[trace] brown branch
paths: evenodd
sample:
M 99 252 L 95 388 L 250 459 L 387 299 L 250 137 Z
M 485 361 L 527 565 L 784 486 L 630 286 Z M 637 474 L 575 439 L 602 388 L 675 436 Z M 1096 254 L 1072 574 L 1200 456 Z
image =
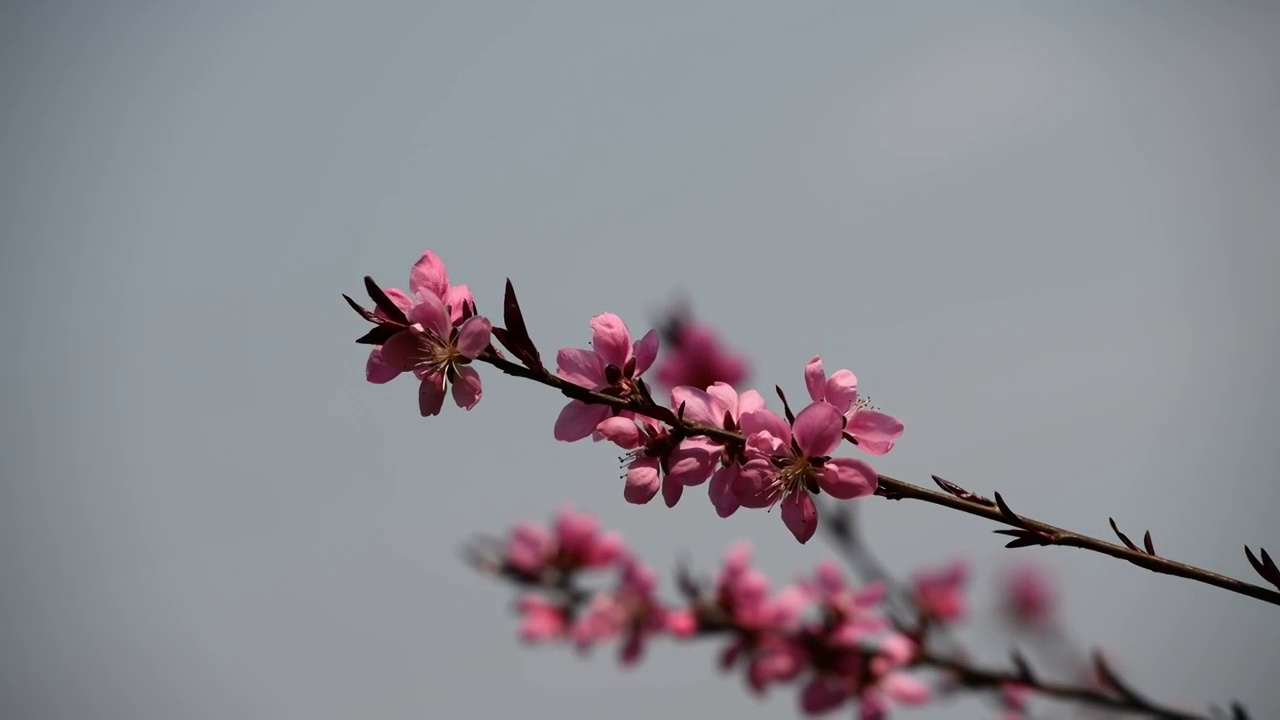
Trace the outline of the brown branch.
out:
M 1014 513 L 997 492 L 994 502 L 964 490 L 953 483 L 934 478 L 947 492 L 936 491 L 885 475 L 879 475 L 878 496 L 893 500 L 909 499 L 945 507 L 1006 525 L 1015 529 L 996 531 L 1015 537 L 1008 546 L 1051 545 L 1080 548 L 1126 561 L 1154 572 L 1180 577 L 1217 587 L 1280 606 L 1280 592 L 1239 580 L 1204 569 L 1098 539 Z M 532 369 L 507 359 L 492 348 L 475 360 L 490 364 L 509 375 L 526 378 L 557 389 L 566 396 L 589 404 L 602 404 L 621 410 L 628 410 L 663 422 L 687 436 L 703 436 L 728 444 L 740 444 L 746 441 L 743 435 L 677 418 L 672 410 L 648 401 L 621 398 L 590 390 L 566 381 L 540 367 Z
M 1141 714 L 1162 720 L 1210 720 L 1208 716 L 1167 708 L 1151 702 L 1119 681 L 1105 664 L 1100 665 L 1103 676 L 1110 679 L 1113 692 L 1100 688 L 1043 681 L 1036 676 L 1025 659 L 1015 652 L 1013 657 L 1014 669 L 1007 670 L 976 666 L 962 658 L 920 650 L 909 664 L 913 667 L 928 668 L 946 673 L 954 684 L 968 690 L 995 690 L 1012 685 L 1021 685 L 1038 694 L 1088 706 Z M 475 568 L 523 588 L 536 588 L 559 597 L 571 612 L 581 610 L 592 593 L 574 583 L 573 577 L 562 575 L 530 576 L 508 567 L 496 552 L 497 543 L 477 543 L 464 549 L 463 558 Z M 680 581 L 698 619 L 698 631 L 686 640 L 741 634 L 749 635 L 757 631 L 740 627 L 723 611 L 701 595 L 691 578 L 681 577 Z M 480 545 L 488 545 L 488 551 Z

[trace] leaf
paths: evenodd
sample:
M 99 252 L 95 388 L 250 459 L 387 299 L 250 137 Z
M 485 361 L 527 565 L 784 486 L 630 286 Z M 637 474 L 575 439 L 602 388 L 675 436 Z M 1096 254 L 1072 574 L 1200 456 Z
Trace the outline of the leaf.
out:
M 1111 527 L 1122 543 L 1130 549 L 1135 551 L 1142 552 L 1118 527 L 1113 518 L 1109 518 L 1109 522 Z
M 495 333 L 503 345 L 515 356 L 524 362 L 527 367 L 533 370 L 543 370 L 544 366 L 537 349 L 529 335 L 513 285 L 508 277 L 504 290 L 503 313 L 505 328 L 502 334 Z

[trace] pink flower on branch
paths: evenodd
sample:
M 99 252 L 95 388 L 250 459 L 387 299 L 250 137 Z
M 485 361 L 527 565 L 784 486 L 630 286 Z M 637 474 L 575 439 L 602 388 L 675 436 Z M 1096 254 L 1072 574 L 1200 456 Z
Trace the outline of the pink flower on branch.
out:
M 872 408 L 866 399 L 858 397 L 856 376 L 847 369 L 838 370 L 829 377 L 825 375 L 820 357 L 814 356 L 806 367 L 805 372 L 806 387 L 812 400 L 826 402 L 838 410 L 845 420 L 844 435 L 861 449 L 872 455 L 883 455 L 891 450 L 896 440 L 903 434 L 904 425 L 895 418 Z
M 583 651 L 598 642 L 621 636 L 623 640 L 619 658 L 623 665 L 633 665 L 642 657 L 647 641 L 656 635 L 666 633 L 681 637 L 691 636 L 697 629 L 696 619 L 689 610 L 667 608 L 656 599 L 656 578 L 652 570 L 638 560 L 628 557 L 623 560 L 618 586 L 613 592 L 597 593 L 577 620 L 571 631 L 575 644 Z
M 830 453 L 841 443 L 843 418 L 835 407 L 825 402 L 814 402 L 797 414 L 792 424 L 766 409 L 741 415 L 742 430 L 747 433 L 746 453 L 748 460 L 734 484 L 733 490 L 741 506 L 756 508 L 770 507 L 781 502 L 783 522 L 800 543 L 806 543 L 815 533 L 818 521 L 816 507 L 811 495 L 824 492 L 837 499 L 855 499 L 873 494 L 878 484 L 878 475 L 868 463 L 852 458 L 831 458 Z
M 683 416 L 686 420 L 735 433 L 740 432 L 739 424 L 741 415 L 765 409 L 765 402 L 762 396 L 753 389 L 740 394 L 729 384 L 717 381 L 704 390 L 689 386 L 675 387 L 672 391 L 672 406 L 678 409 L 683 406 Z M 722 446 L 720 453 L 721 466 L 711 477 L 708 492 L 711 501 L 720 517 L 728 517 L 736 511 L 740 504 L 732 489 L 745 461 L 744 445 Z
M 449 308 L 436 296 L 428 294 L 406 313 L 409 326 L 388 339 L 380 349 L 380 362 L 399 373 L 411 370 L 421 381 L 419 396 L 420 413 L 424 416 L 438 415 L 442 409 L 447 389 L 452 384 L 452 395 L 457 405 L 469 410 L 479 402 L 482 392 L 480 377 L 474 368 L 469 367 L 470 362 L 489 347 L 491 328 L 490 320 L 473 314 L 455 327 L 450 319 Z
M 436 297 L 448 310 L 448 315 L 452 324 L 459 324 L 463 319 L 463 315 L 469 308 L 470 314 L 475 315 L 474 299 L 467 285 L 450 285 L 445 265 L 438 255 L 427 249 L 414 265 L 410 273 L 410 286 L 411 296 L 396 288 L 389 288 L 381 291 L 394 307 L 385 309 L 380 305 L 373 313 L 381 320 L 399 324 L 403 330 L 411 323 L 406 317 L 414 307 L 428 297 Z M 406 370 L 386 361 L 380 348 L 374 348 L 366 364 L 366 377 L 369 382 L 380 384 L 388 382 Z
M 640 400 L 649 397 L 640 376 L 652 365 L 658 350 L 658 335 L 653 329 L 633 345 L 629 329 L 617 315 L 605 313 L 592 318 L 591 325 L 593 336 L 592 349 L 563 348 L 557 352 L 558 375 L 561 379 L 582 387 L 626 400 Z M 610 417 L 621 413 L 605 405 L 588 404 L 578 400 L 571 400 L 562 410 L 556 421 L 554 435 L 557 440 L 572 442 L 589 437 L 601 422 Z
M 537 579 L 549 572 L 563 574 L 608 567 L 622 558 L 624 547 L 621 537 L 615 532 L 602 533 L 595 518 L 587 513 L 565 508 L 558 513 L 553 529 L 549 531 L 542 526 L 532 523 L 520 523 L 513 528 L 506 543 L 505 564 L 527 578 Z
M 961 560 L 957 560 L 940 569 L 917 573 L 912 580 L 912 593 L 915 604 L 926 619 L 946 623 L 954 622 L 964 617 L 967 611 L 967 603 L 964 592 L 968 577 L 968 564 Z
M 628 464 L 625 476 L 624 498 L 631 504 L 647 504 L 661 488 L 665 504 L 671 508 L 679 501 L 684 487 L 702 484 L 710 476 L 717 460 L 717 448 L 702 438 L 683 438 L 668 431 L 666 426 L 648 417 L 637 416 L 633 418 L 617 417 L 606 418 L 597 425 L 595 435 L 601 439 L 608 439 L 629 452 L 622 460 Z

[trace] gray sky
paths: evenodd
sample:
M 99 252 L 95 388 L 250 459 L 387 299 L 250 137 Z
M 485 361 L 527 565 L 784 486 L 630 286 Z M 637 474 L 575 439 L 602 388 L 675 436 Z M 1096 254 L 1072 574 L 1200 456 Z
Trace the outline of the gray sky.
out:
M 563 500 L 596 512 L 664 574 L 683 549 L 710 570 L 733 538 L 752 538 L 762 565 L 781 583 L 829 555 L 821 541 L 799 547 L 774 515 L 743 512 L 722 522 L 699 491 L 673 509 L 625 504 L 611 446 L 553 442 L 559 395 L 490 372 L 477 410 L 419 419 L 412 381 L 366 385 L 358 321 L 339 299 L 367 274 L 399 287 L 422 248 L 436 249 L 485 310 L 498 315 L 503 278 L 512 276 L 543 352 L 586 344 L 591 314 L 616 311 L 638 330 L 678 291 L 755 360 L 757 384 L 802 393 L 802 366 L 813 354 L 854 371 L 877 404 L 906 421 L 906 437 L 877 469 L 919 483 L 935 472 L 982 491 L 1000 490 L 1018 511 L 1105 536 L 1110 515 L 1135 536 L 1150 527 L 1161 553 L 1249 579 L 1242 544 L 1280 551 L 1276 367 L 1280 205 L 1280 13 L 1224 3 L 984 4 L 981 9 L 849 3 L 542 3 L 538 4 L 9 2 L 0 11 L 0 314 L 9 344 L 0 359 L 3 484 L 0 520 L 0 716 L 26 719 L 460 717 L 640 718 L 731 713 L 744 720 L 792 715 L 794 692 L 758 702 L 713 669 L 714 648 L 656 645 L 643 666 L 622 674 L 608 651 L 584 661 L 563 650 L 517 648 L 508 590 L 462 567 L 456 549 L 472 533 L 548 517 Z M 1122 671 L 1151 696 L 1196 707 L 1240 697 L 1262 718 L 1280 704 L 1274 673 L 1277 608 L 1066 549 L 1005 551 L 987 523 L 932 507 L 867 499 L 861 513 L 882 557 L 900 569 L 972 556 L 978 608 L 990 602 L 992 573 L 1015 558 L 1043 558 L 1069 588 L 1065 614 L 1081 642 L 1112 650 Z M 968 635 L 985 659 L 1005 657 L 983 615 Z M 980 703 L 943 705 L 916 718 L 989 717 Z

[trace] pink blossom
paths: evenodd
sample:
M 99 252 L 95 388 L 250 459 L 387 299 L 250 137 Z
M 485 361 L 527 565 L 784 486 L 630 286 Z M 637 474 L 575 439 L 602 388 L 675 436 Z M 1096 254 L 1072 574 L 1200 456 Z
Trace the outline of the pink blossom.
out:
M 885 629 L 888 623 L 880 611 L 885 597 L 883 583 L 877 582 L 856 589 L 847 585 L 839 566 L 831 560 L 825 560 L 819 563 L 813 580 L 805 585 L 829 619 L 831 627 L 829 639 L 833 644 L 848 648 L 857 647 L 872 635 Z
M 895 418 L 870 407 L 866 400 L 858 397 L 856 376 L 847 369 L 838 370 L 829 377 L 825 375 L 820 357 L 814 356 L 806 367 L 805 374 L 806 384 L 811 400 L 827 402 L 837 409 L 845 419 L 844 431 L 859 448 L 870 454 L 883 455 L 891 450 L 895 442 L 904 432 L 903 424 Z
M 447 309 L 452 325 L 460 324 L 465 310 L 469 309 L 474 316 L 474 300 L 471 292 L 466 285 L 451 286 L 444 263 L 435 253 L 427 249 L 414 265 L 410 274 L 410 286 L 411 296 L 396 288 L 385 289 L 384 293 L 403 314 L 408 315 L 415 305 L 428 296 L 437 297 Z M 399 365 L 387 362 L 381 346 L 372 349 L 366 365 L 366 377 L 369 382 L 380 384 L 389 382 L 405 371 Z M 385 320 L 391 320 L 380 308 L 374 314 Z
M 878 476 L 868 463 L 851 458 L 831 458 L 828 454 L 840 444 L 843 419 L 836 408 L 824 402 L 814 402 L 800 412 L 792 425 L 767 409 L 741 415 L 741 424 L 748 437 L 746 451 L 748 459 L 732 489 L 743 507 L 768 507 L 781 502 L 783 522 L 800 543 L 806 543 L 817 529 L 817 512 L 811 494 L 825 492 L 837 499 L 853 499 L 873 494 L 878 484 Z
M 963 560 L 957 560 L 939 569 L 917 573 L 913 578 L 912 585 L 914 599 L 921 612 L 929 618 L 941 622 L 953 622 L 960 619 L 966 614 L 967 602 L 964 593 L 964 587 L 968 578 L 968 566 Z
M 859 717 L 869 720 L 879 720 L 886 717 L 890 700 L 907 705 L 918 705 L 928 701 L 931 694 L 927 685 L 904 671 L 914 657 L 916 650 L 915 643 L 905 636 L 895 633 L 882 640 L 877 648 L 869 654 L 862 653 L 835 655 L 823 662 L 800 693 L 801 711 L 811 715 L 831 712 L 853 699 L 858 705 Z
M 689 386 L 679 386 L 672 389 L 672 407 L 677 408 L 684 407 L 684 418 L 689 421 L 735 433 L 739 432 L 739 420 L 741 415 L 765 409 L 765 401 L 757 391 L 749 390 L 740 394 L 730 385 L 722 382 L 715 382 L 704 390 Z M 741 472 L 741 465 L 745 460 L 741 447 L 731 448 L 726 446 L 721 449 L 721 466 L 711 477 L 708 492 L 711 501 L 720 517 L 727 517 L 736 512 L 740 504 L 732 488 Z
M 1002 603 L 1005 613 L 1014 624 L 1032 630 L 1045 631 L 1054 625 L 1057 602 L 1057 591 L 1047 574 L 1038 566 L 1028 562 L 1014 567 L 1003 576 L 1001 589 Z
M 509 536 L 506 547 L 506 563 L 513 569 L 529 577 L 537 577 L 549 571 L 568 572 L 606 567 L 619 559 L 623 549 L 622 539 L 615 533 L 601 533 L 596 520 L 588 513 L 577 512 L 567 507 L 559 511 L 552 533 L 539 525 L 527 522 L 516 525 Z
M 647 417 L 638 416 L 634 418 L 616 417 L 606 418 L 596 426 L 595 434 L 601 439 L 607 439 L 630 452 L 622 459 L 627 465 L 624 499 L 635 504 L 645 504 L 655 496 L 660 487 L 667 507 L 673 507 L 681 497 L 684 487 L 702 484 L 712 474 L 718 454 L 716 448 L 702 438 L 680 438 L 670 433 L 664 425 Z
M 381 361 L 398 372 L 411 371 L 421 380 L 419 395 L 420 412 L 424 416 L 439 415 L 448 387 L 452 383 L 452 394 L 457 405 L 469 410 L 481 399 L 481 379 L 469 363 L 488 348 L 490 341 L 491 325 L 489 320 L 481 316 L 471 316 L 455 327 L 450 320 L 449 310 L 439 298 L 431 294 L 427 294 L 406 313 L 410 324 L 406 330 L 396 333 L 379 348 Z
M 647 641 L 656 634 L 669 633 L 678 636 L 687 636 L 696 631 L 696 623 L 689 611 L 668 609 L 656 599 L 656 578 L 652 570 L 634 558 L 626 557 L 622 561 L 618 586 L 612 593 L 596 593 L 571 630 L 575 642 L 580 649 L 585 649 L 598 642 L 620 636 L 623 642 L 620 654 L 621 664 L 632 665 L 641 658 Z
M 718 382 L 734 385 L 742 381 L 748 372 L 747 363 L 743 357 L 727 349 L 710 326 L 702 323 L 679 320 L 669 332 L 667 348 L 656 370 L 657 381 L 668 387 L 687 386 L 702 389 Z
M 643 397 L 640 377 L 654 361 L 658 350 L 658 335 L 653 329 L 633 345 L 628 328 L 617 315 L 606 313 L 592 317 L 593 349 L 561 348 L 557 354 L 558 375 L 561 379 L 585 388 L 629 400 Z M 572 442 L 589 437 L 599 424 L 607 418 L 618 413 L 608 406 L 587 403 L 572 399 L 562 410 L 556 421 L 554 435 L 557 440 Z
M 521 617 L 519 634 L 522 641 L 532 643 L 543 642 L 557 638 L 565 634 L 568 626 L 568 614 L 566 609 L 541 596 L 535 595 L 525 595 L 518 600 L 518 607 Z

